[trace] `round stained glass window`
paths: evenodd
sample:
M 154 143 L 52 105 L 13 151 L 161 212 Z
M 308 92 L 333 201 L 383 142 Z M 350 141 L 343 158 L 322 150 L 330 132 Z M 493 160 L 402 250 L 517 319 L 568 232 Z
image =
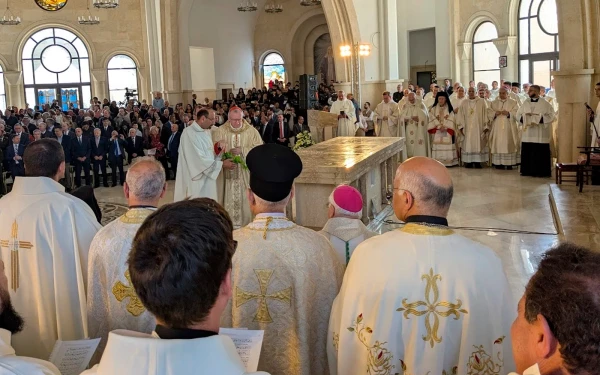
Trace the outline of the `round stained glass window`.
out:
M 35 3 L 41 8 L 47 11 L 57 11 L 61 9 L 67 4 L 68 0 L 35 0 Z
M 67 70 L 71 64 L 71 56 L 67 49 L 61 46 L 57 45 L 52 45 L 44 50 L 41 56 L 42 63 L 47 70 L 54 73 L 59 73 L 63 72 Z

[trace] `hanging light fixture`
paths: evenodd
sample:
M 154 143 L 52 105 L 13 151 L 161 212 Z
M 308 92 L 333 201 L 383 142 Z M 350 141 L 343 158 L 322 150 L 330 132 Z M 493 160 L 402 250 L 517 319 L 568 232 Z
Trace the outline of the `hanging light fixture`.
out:
M 0 20 L 0 25 L 4 25 L 11 26 L 18 25 L 22 22 L 20 17 L 15 17 L 10 10 L 8 4 L 8 0 L 7 1 L 7 3 L 6 10 L 3 16 Z
M 274 14 L 283 12 L 283 6 L 280 4 L 276 4 L 272 1 L 265 5 L 265 12 L 268 13 Z
M 89 4 L 88 2 L 87 11 L 87 17 L 86 15 L 78 17 L 78 23 L 82 25 L 96 25 L 100 23 L 100 18 L 97 16 L 92 16 L 89 8 Z
M 237 9 L 238 11 L 243 12 L 253 12 L 257 10 L 258 8 L 257 3 L 252 3 L 249 1 L 243 1 Z
M 316 6 L 321 5 L 321 0 L 301 0 L 300 3 L 301 6 Z
M 119 6 L 119 0 L 93 0 L 93 3 L 94 7 L 101 9 L 110 9 L 115 8 Z

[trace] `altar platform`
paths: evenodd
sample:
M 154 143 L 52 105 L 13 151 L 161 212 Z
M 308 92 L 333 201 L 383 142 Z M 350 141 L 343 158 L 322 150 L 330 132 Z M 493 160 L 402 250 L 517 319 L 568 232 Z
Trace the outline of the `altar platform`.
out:
M 550 184 L 550 200 L 556 225 L 559 235 L 560 241 L 567 241 L 590 248 L 596 251 L 600 251 L 600 186 L 585 186 L 583 192 L 579 193 L 577 186 L 561 184 L 563 185 Z

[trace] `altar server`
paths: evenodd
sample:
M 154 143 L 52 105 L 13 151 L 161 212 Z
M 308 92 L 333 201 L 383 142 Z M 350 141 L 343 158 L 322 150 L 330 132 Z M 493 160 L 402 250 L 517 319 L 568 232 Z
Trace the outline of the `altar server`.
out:
M 520 163 L 520 155 L 519 151 L 520 143 L 518 127 L 516 120 L 516 116 L 518 109 L 518 104 L 515 100 L 508 98 L 508 91 L 504 88 L 500 88 L 498 98 L 491 103 L 489 110 L 490 119 L 492 120 L 490 136 L 490 141 L 492 157 L 492 164 L 498 169 L 507 169 L 512 170 L 512 167 Z
M 42 139 L 27 146 L 23 159 L 27 177 L 17 177 L 11 192 L 0 199 L 0 237 L 1 257 L 7 266 L 7 275 L 10 281 L 10 295 L 17 311 L 20 311 L 27 323 L 22 333 L 14 337 L 12 344 L 18 354 L 39 358 L 48 358 L 57 340 L 74 340 L 87 338 L 86 296 L 88 253 L 91 241 L 101 227 L 91 209 L 82 201 L 64 192 L 64 187 L 58 182 L 65 174 L 65 156 L 61 145 L 54 139 Z
M 427 132 L 428 122 L 428 111 L 422 101 L 418 101 L 414 93 L 410 93 L 408 96 L 408 101 L 400 113 L 399 118 L 399 126 L 405 127 L 406 141 L 405 143 L 406 147 L 407 157 L 420 156 L 429 156 L 430 154 L 429 136 Z
M 452 374 L 463 375 L 484 373 L 505 374 L 514 369 L 509 337 L 511 323 L 516 315 L 516 302 L 510 292 L 501 261 L 493 251 L 460 235 L 448 227 L 447 216 L 453 194 L 453 184 L 447 169 L 440 163 L 430 158 L 416 157 L 405 162 L 398 168 L 394 184 L 393 210 L 397 218 L 407 223 L 402 228 L 367 240 L 357 247 L 346 270 L 342 287 L 333 305 L 329 328 L 327 348 L 331 374 Z
M 254 147 L 248 154 L 246 159 L 250 174 L 249 202 L 255 218 L 252 223 L 234 232 L 234 238 L 239 244 L 233 259 L 232 276 L 233 297 L 223 315 L 221 326 L 265 330 L 262 352 L 258 369 L 274 374 L 298 375 L 327 374 L 327 358 L 326 353 L 327 327 L 332 304 L 342 280 L 343 266 L 331 244 L 322 236 L 309 229 L 297 225 L 286 217 L 285 209 L 294 192 L 293 181 L 303 171 L 300 157 L 288 148 L 273 144 Z

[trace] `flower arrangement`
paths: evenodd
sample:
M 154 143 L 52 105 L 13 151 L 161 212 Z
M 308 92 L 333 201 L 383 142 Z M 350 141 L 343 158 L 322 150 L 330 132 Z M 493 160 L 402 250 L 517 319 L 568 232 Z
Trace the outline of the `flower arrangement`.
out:
M 304 131 L 296 135 L 296 141 L 293 149 L 294 151 L 298 151 L 300 149 L 309 147 L 315 144 L 312 139 L 310 134 L 308 131 Z

